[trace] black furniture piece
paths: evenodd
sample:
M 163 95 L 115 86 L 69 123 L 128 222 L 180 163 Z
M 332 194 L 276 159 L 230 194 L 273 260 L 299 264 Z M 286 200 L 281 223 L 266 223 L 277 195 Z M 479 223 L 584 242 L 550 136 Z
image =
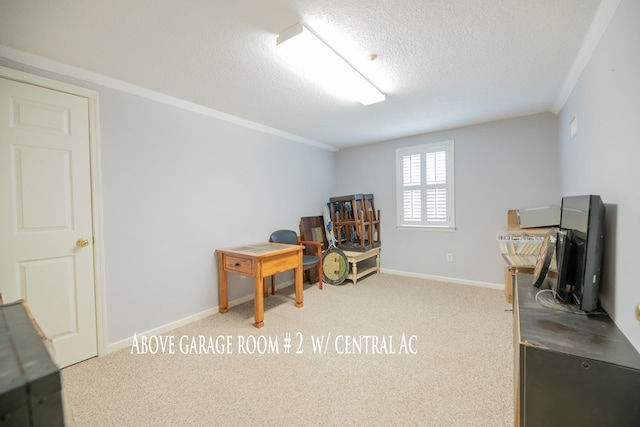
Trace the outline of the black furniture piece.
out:
M 536 300 L 536 293 L 541 290 L 533 286 L 533 275 L 517 274 L 514 298 L 515 425 L 530 427 L 541 426 L 636 426 L 640 426 L 640 355 L 612 321 L 607 314 L 579 315 L 547 308 Z
M 25 306 L 20 301 L 16 302 L 0 305 L 0 426 L 64 426 L 64 419 L 61 392 L 61 382 L 59 372 L 35 327 Z

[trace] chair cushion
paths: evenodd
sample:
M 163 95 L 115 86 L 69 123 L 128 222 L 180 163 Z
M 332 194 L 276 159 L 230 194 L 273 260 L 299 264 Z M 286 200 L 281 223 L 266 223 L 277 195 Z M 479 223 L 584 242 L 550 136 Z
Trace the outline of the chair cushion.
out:
M 316 256 L 307 255 L 303 255 L 303 267 L 311 266 L 317 264 L 320 260 L 320 258 Z

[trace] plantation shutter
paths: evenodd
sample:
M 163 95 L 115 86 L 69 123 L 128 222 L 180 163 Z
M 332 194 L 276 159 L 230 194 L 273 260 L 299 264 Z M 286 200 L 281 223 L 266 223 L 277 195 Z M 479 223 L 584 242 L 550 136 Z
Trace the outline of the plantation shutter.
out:
M 399 226 L 453 227 L 453 169 L 453 140 L 446 143 L 433 144 L 416 147 L 410 147 L 398 150 L 397 155 L 400 172 L 398 188 L 399 196 Z

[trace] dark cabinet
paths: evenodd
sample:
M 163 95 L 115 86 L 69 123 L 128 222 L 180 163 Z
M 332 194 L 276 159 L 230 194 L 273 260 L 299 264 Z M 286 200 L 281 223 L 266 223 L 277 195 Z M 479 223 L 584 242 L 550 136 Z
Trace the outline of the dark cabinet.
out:
M 532 275 L 518 274 L 516 278 L 516 291 L 514 297 L 514 350 L 516 411 L 514 424 L 525 427 L 548 426 L 640 426 L 640 355 L 616 326 L 607 314 L 587 315 L 574 314 L 545 307 L 536 300 L 537 287 L 532 286 Z

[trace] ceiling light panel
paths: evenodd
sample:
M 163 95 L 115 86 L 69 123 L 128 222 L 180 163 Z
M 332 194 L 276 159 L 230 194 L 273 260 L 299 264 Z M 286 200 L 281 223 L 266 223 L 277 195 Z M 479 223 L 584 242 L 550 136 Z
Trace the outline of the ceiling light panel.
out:
M 365 105 L 377 103 L 385 100 L 385 95 L 381 92 L 363 76 L 305 26 L 300 23 L 280 33 L 276 42 L 278 49 L 297 70 L 301 74 L 319 84 L 327 90 L 339 97 L 356 100 Z

